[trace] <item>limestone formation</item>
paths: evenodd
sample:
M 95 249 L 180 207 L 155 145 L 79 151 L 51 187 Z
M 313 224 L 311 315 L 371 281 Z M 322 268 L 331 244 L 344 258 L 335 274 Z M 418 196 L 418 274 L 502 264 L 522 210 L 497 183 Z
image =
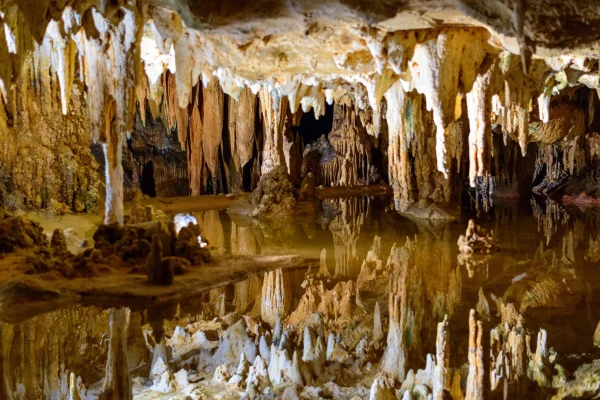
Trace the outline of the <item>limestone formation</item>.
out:
M 266 273 L 263 280 L 261 302 L 261 316 L 264 321 L 274 326 L 276 320 L 286 318 L 291 309 L 291 305 L 290 292 L 291 291 L 289 279 L 280 268 L 278 270 Z
M 110 328 L 110 340 L 104 385 L 104 391 L 103 396 L 108 399 L 132 399 L 133 397 L 129 368 L 127 360 L 127 331 L 130 319 L 129 310 L 123 308 L 119 309 L 111 309 L 109 326 Z
M 477 320 L 475 310 L 471 310 L 469 317 L 469 349 L 468 358 L 469 364 L 465 400 L 483 399 L 485 395 L 484 381 L 486 377 L 484 366 L 483 336 L 484 335 L 482 322 Z
M 431 1 L 399 0 L 262 1 L 102 0 L 38 1 L 0 1 L 0 398 L 13 399 L 156 398 L 436 398 L 599 398 L 597 347 L 600 347 L 597 303 L 600 238 L 594 207 L 600 205 L 599 6 L 592 0 Z M 271 269 L 294 264 L 281 253 L 300 253 L 320 262 L 318 270 Z M 506 199 L 527 199 L 535 220 L 530 227 L 520 207 L 507 204 Z M 451 221 L 470 217 L 465 234 L 458 236 Z M 250 255 L 265 265 L 244 265 Z M 409 235 L 403 247 L 391 243 Z

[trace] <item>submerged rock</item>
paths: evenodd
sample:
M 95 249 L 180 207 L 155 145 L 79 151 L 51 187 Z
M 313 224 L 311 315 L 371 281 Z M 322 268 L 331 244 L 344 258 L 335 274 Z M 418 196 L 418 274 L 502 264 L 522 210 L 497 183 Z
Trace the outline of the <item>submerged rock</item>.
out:
M 426 220 L 438 222 L 449 222 L 454 220 L 457 218 L 456 213 L 450 210 L 448 206 L 441 204 L 437 204 L 430 200 L 426 200 L 422 199 L 408 207 L 405 211 L 401 212 L 402 215 L 414 220 Z

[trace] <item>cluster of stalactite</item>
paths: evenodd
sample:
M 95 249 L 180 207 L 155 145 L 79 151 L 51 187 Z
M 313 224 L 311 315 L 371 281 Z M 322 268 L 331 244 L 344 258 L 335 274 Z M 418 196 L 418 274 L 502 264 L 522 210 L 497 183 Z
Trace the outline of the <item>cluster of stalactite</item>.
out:
M 141 111 L 137 114 L 133 132 L 127 135 L 123 143 L 124 193 L 125 201 L 136 197 L 136 192 L 140 191 L 144 194 L 151 196 L 169 197 L 174 196 L 185 196 L 189 195 L 188 162 L 186 151 L 182 150 L 178 139 L 165 125 L 161 118 L 154 118 L 149 114 L 142 120 Z M 103 160 L 99 160 L 101 165 Z
M 354 186 L 380 183 L 377 179 L 379 175 L 378 166 L 373 161 L 372 149 L 378 145 L 378 139 L 369 135 L 359 116 L 360 111 L 350 98 L 346 98 L 341 104 L 337 103 L 333 104 L 333 124 L 332 129 L 327 138 L 323 138 L 309 149 L 304 149 L 302 170 L 304 174 L 310 171 L 315 172 L 316 182 L 325 186 Z
M 48 60 L 41 57 L 41 49 L 28 57 L 17 80 L 12 87 L 10 103 L 5 102 L 0 108 L 0 181 L 1 202 L 4 207 L 10 210 L 22 208 L 45 208 L 60 212 L 74 210 L 79 212 L 96 210 L 101 197 L 100 188 L 100 178 L 96 172 L 98 165 L 90 148 L 91 139 L 83 85 L 78 83 L 70 87 L 69 105 L 71 109 L 67 116 L 62 116 L 60 86 L 56 75 L 48 72 Z
M 284 53 L 274 58 L 265 57 L 263 75 L 244 67 L 248 57 L 277 44 L 275 40 L 239 46 L 230 38 L 187 27 L 176 12 L 136 0 L 129 0 L 117 4 L 78 2 L 71 6 L 44 4 L 45 14 L 12 2 L 3 7 L 2 24 L 0 83 L 4 106 L 0 118 L 5 126 L 18 113 L 16 92 L 12 88 L 32 53 L 41 85 L 49 86 L 47 70 L 57 75 L 62 113 L 67 114 L 76 81 L 85 84 L 91 137 L 102 144 L 105 155 L 106 201 L 106 222 L 122 222 L 123 183 L 122 144 L 127 133 L 133 130 L 137 103 L 145 120 L 147 106 L 154 117 L 164 111 L 169 129 L 176 126 L 180 143 L 187 150 L 191 194 L 249 189 L 261 174 L 290 161 L 287 127 L 301 105 L 303 113 L 313 110 L 316 116 L 324 115 L 325 102 L 355 106 L 354 119 L 359 119 L 367 133 L 379 139 L 387 121 L 390 183 L 394 186 L 398 209 L 404 209 L 417 198 L 430 198 L 437 202 L 447 202 L 464 171 L 472 188 L 480 177 L 489 176 L 495 151 L 492 126 L 496 124 L 503 137 L 517 142 L 524 156 L 531 141 L 554 143 L 586 123 L 583 115 L 568 104 L 555 108 L 554 99 L 570 87 L 598 88 L 598 72 L 589 58 L 568 56 L 532 60 L 530 43 L 520 34 L 521 57 L 503 50 L 486 29 L 471 27 L 449 27 L 391 32 L 376 28 L 354 31 L 352 41 L 365 47 L 345 47 L 324 61 L 310 64 L 320 72 L 314 76 L 283 71 L 290 62 Z M 368 175 L 371 160 L 362 135 L 348 129 L 331 143 L 343 157 L 325 172 L 349 186 Z M 328 51 L 340 45 L 339 37 L 333 35 L 321 43 Z M 515 11 L 516 21 L 523 21 L 523 13 Z M 356 126 L 350 113 L 347 126 Z M 183 171 L 173 171 L 174 176 L 184 176 Z M 495 171 L 497 178 L 504 179 L 501 171 Z
M 110 313 L 94 307 L 76 307 L 70 309 L 55 311 L 20 322 L 22 314 L 13 316 L 15 324 L 5 323 L 0 324 L 1 349 L 2 353 L 0 394 L 3 399 L 64 398 L 76 399 L 85 398 L 87 391 L 83 382 L 97 382 L 107 374 L 105 366 L 108 359 L 116 357 L 131 364 L 124 364 L 128 373 L 129 368 L 140 363 L 147 355 L 147 349 L 141 338 L 140 314 L 131 315 L 131 327 L 125 332 L 133 338 L 128 349 L 122 349 L 128 355 L 123 358 L 121 352 L 118 356 L 110 347 L 117 342 L 109 328 L 109 321 L 112 325 Z M 112 398 L 125 398 L 116 396 Z M 107 387 L 112 384 L 107 382 Z

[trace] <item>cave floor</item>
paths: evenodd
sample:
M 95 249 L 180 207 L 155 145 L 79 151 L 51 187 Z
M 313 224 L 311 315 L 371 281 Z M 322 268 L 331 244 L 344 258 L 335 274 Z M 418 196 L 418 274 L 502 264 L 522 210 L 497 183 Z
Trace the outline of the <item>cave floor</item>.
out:
M 299 398 L 369 399 L 370 387 L 379 371 L 389 323 L 389 283 L 396 267 L 387 268 L 395 245 L 402 248 L 409 237 L 412 250 L 407 275 L 412 334 L 407 366 L 415 371 L 425 368 L 427 353 L 435 354 L 437 323 L 449 317 L 450 365 L 460 374 L 468 361 L 469 309 L 476 309 L 490 328 L 501 323 L 500 303 L 513 302 L 523 317 L 523 328 L 532 337 L 531 348 L 535 350 L 537 332 L 542 328 L 547 332 L 548 347 L 570 379 L 578 368 L 600 358 L 593 339 L 600 311 L 600 214 L 597 209 L 566 208 L 553 203 L 499 203 L 487 213 L 471 213 L 477 224 L 491 232 L 498 251 L 466 257 L 460 255 L 456 240 L 466 232 L 467 214 L 452 223 L 431 225 L 408 220 L 392 211 L 390 196 L 373 195 L 354 197 L 324 197 L 323 213 L 314 217 L 288 218 L 274 224 L 228 215 L 226 209 L 228 199 L 220 195 L 217 209 L 188 209 L 211 245 L 236 258 L 263 256 L 254 260 L 263 265 L 240 264 L 234 274 L 214 266 L 208 275 L 182 278 L 174 287 L 136 291 L 132 282 L 144 280 L 142 276 L 115 276 L 94 301 L 77 305 L 42 295 L 37 299 L 46 304 L 29 316 L 20 303 L 2 301 L 1 327 L 24 327 L 50 318 L 65 327 L 55 339 L 77 350 L 78 357 L 64 357 L 65 369 L 81 376 L 90 396 L 100 387 L 107 350 L 97 354 L 85 349 L 92 343 L 102 350 L 107 330 L 106 307 L 131 306 L 128 356 L 135 399 L 239 398 L 245 394 L 246 386 L 227 383 L 235 374 L 241 354 L 264 356 L 259 341 L 265 335 L 270 342 L 273 307 L 281 307 L 282 323 L 290 336 L 289 349 L 302 355 L 303 330 L 314 313 L 320 313 L 327 346 L 327 332 L 335 334 L 335 355 L 328 355 L 321 373 L 296 388 Z M 157 316 L 163 325 L 169 357 L 167 377 L 153 375 L 153 337 Z M 47 231 L 60 226 L 76 227 L 77 237 L 85 237 L 96 219 L 90 216 L 64 216 L 55 221 L 37 217 Z M 384 334 L 382 345 L 365 353 L 358 349 L 361 337 L 372 337 L 376 306 L 380 310 Z M 79 338 L 77 324 L 67 322 L 89 309 L 95 310 L 92 333 Z M 169 215 L 183 211 L 189 203 L 173 198 L 166 208 L 162 199 L 146 200 Z M 289 384 L 273 384 L 263 393 L 266 398 L 280 398 Z M 371 250 L 381 262 L 381 267 L 366 268 L 364 261 Z M 61 284 L 41 277 L 34 284 L 59 289 Z M 82 282 L 72 282 L 74 294 L 90 293 Z M 226 378 L 216 378 L 215 369 L 226 365 Z M 23 381 L 22 371 L 14 370 L 11 382 Z M 156 305 L 161 295 L 171 296 L 164 306 Z M 27 355 L 16 350 L 11 355 L 16 362 Z M 89 363 L 94 364 L 96 373 L 80 371 Z M 559 390 L 551 386 L 542 398 L 549 398 Z M 139 304 L 121 295 L 141 295 Z M 184 370 L 187 379 L 175 378 L 175 373 Z M 288 258 L 284 254 L 297 254 L 302 258 Z M 555 282 L 549 289 L 539 283 Z M 241 322 L 244 328 L 240 332 L 235 329 Z M 542 289 L 542 296 L 531 287 Z M 230 346 L 225 353 L 218 348 Z M 21 340 L 40 340 L 34 337 Z

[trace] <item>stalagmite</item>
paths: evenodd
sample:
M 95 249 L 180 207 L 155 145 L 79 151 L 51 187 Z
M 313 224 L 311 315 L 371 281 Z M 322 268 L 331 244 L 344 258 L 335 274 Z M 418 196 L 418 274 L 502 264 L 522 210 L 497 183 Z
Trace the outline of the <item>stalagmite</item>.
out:
M 315 334 L 314 330 L 308 326 L 304 327 L 303 342 L 303 353 L 302 360 L 311 366 L 311 370 L 314 376 L 318 376 L 322 373 L 323 365 L 326 359 L 326 349 L 322 336 Z
M 131 380 L 127 358 L 127 333 L 129 322 L 129 310 L 124 308 L 114 309 L 110 310 L 109 328 L 110 332 L 110 337 L 108 355 L 106 366 L 106 374 L 104 384 L 104 398 L 114 400 L 133 399 Z
M 552 373 L 547 366 L 548 360 L 547 337 L 547 333 L 545 329 L 540 329 L 537 338 L 536 350 L 528 366 L 528 378 L 538 383 L 542 387 L 549 387 L 552 381 L 551 377 Z
M 285 165 L 285 157 L 283 151 L 283 135 L 287 117 L 287 97 L 282 97 L 277 90 L 270 90 L 264 86 L 259 93 L 261 111 L 264 127 L 264 139 L 262 156 L 263 158 L 261 166 L 261 174 L 265 174 L 269 172 L 276 166 L 281 165 Z
M 246 359 L 243 351 L 240 355 L 240 361 L 237 368 L 236 372 L 229 380 L 227 385 L 238 388 L 241 388 L 243 383 L 244 383 L 247 376 L 250 365 Z
M 246 390 L 248 394 L 251 399 L 255 398 L 258 394 L 263 392 L 263 390 L 270 386 L 271 382 L 270 382 L 266 364 L 265 363 L 260 356 L 256 356 L 253 365 L 249 369 L 248 376 L 246 380 Z
M 390 385 L 384 377 L 378 376 L 373 382 L 371 387 L 369 396 L 369 400 L 391 400 L 396 399 L 395 392 L 392 385 Z

